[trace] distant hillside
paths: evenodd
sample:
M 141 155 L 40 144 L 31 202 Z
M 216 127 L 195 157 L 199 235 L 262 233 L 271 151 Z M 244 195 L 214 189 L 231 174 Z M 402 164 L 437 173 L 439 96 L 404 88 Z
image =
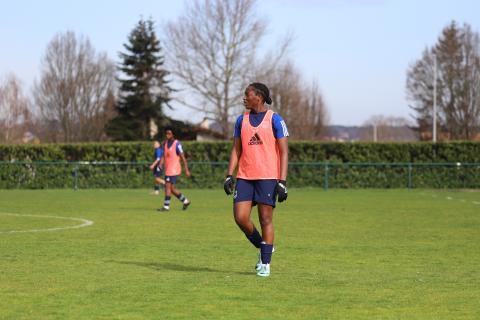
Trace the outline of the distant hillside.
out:
M 364 126 L 347 126 L 333 125 L 331 126 L 326 126 L 324 140 L 345 142 L 362 141 L 374 141 L 375 131 L 373 126 L 366 127 Z M 377 141 L 418 141 L 418 135 L 414 130 L 407 126 L 400 126 L 396 127 L 392 126 L 377 126 L 376 131 Z

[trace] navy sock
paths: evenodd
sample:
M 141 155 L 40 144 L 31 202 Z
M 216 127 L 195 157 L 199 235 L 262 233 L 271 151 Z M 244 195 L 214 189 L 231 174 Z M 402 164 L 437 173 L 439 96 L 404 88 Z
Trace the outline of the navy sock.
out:
M 182 202 L 184 201 L 186 197 L 181 193 L 176 197 Z
M 165 207 L 169 207 L 170 205 L 170 201 L 171 197 L 169 196 L 165 196 L 164 205 Z
M 159 191 L 160 187 L 159 185 L 154 185 L 154 189 L 155 191 Z
M 251 235 L 246 235 L 247 239 L 257 248 L 260 248 L 263 240 L 260 234 L 257 230 L 255 227 Z
M 261 259 L 263 264 L 268 264 L 271 262 L 271 258 L 272 254 L 273 246 L 272 244 L 261 243 Z

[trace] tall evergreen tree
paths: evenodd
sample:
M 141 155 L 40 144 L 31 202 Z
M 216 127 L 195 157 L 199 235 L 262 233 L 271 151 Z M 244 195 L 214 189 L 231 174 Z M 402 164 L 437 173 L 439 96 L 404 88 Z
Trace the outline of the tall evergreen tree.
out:
M 170 73 L 163 68 L 164 60 L 161 50 L 160 42 L 157 38 L 154 29 L 154 22 L 150 20 L 140 20 L 128 37 L 128 43 L 124 44 L 125 53 L 120 53 L 121 63 L 118 68 L 124 76 L 119 79 L 120 85 L 119 98 L 116 106 L 117 116 L 108 123 L 106 129 L 107 134 L 114 140 L 118 141 L 139 140 L 151 139 L 157 134 L 157 130 L 165 125 L 167 121 L 163 111 L 165 106 L 169 106 L 171 89 L 166 78 Z

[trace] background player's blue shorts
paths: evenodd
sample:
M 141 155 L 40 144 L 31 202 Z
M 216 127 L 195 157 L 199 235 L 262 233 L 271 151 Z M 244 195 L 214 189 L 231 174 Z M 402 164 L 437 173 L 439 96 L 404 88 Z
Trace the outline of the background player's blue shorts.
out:
M 165 182 L 167 183 L 176 184 L 176 181 L 178 176 L 165 176 Z
M 276 190 L 277 180 L 273 179 L 265 180 L 250 180 L 238 179 L 235 187 L 234 198 L 234 203 L 238 202 L 247 201 L 252 201 L 255 206 L 257 203 L 269 205 L 275 208 L 276 200 Z
M 158 178 L 162 177 L 163 175 L 163 170 L 159 167 L 155 167 L 153 170 L 153 175 Z

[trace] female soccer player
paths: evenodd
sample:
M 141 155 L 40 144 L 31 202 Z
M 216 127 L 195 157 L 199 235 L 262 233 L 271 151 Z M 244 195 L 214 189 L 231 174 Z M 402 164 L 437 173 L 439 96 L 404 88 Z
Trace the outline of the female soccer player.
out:
M 190 204 L 190 201 L 175 187 L 177 178 L 181 173 L 181 166 L 180 159 L 183 161 L 187 177 L 191 176 L 188 168 L 188 164 L 183 152 L 183 148 L 179 141 L 174 138 L 173 130 L 170 128 L 166 128 L 165 132 L 167 140 L 163 143 L 164 147 L 165 184 L 165 197 L 164 206 L 158 210 L 161 211 L 169 211 L 170 207 L 170 201 L 172 192 L 183 204 L 183 210 L 186 210 Z
M 160 144 L 157 140 L 153 142 L 154 154 L 154 161 L 150 166 L 150 170 L 152 170 L 154 178 L 154 195 L 158 195 L 159 194 L 159 190 L 161 185 L 165 185 L 165 181 L 161 178 L 163 173 L 163 171 L 161 165 L 161 159 L 163 156 L 163 150 Z
M 267 108 L 264 103 L 270 105 L 272 101 L 267 86 L 261 83 L 252 83 L 246 88 L 243 103 L 248 111 L 237 118 L 234 134 L 234 142 L 227 174 L 224 184 L 224 188 L 227 195 L 232 194 L 234 182 L 232 176 L 238 164 L 237 181 L 234 194 L 234 217 L 237 224 L 249 240 L 255 247 L 260 249 L 259 260 L 255 268 L 258 276 L 266 277 L 270 276 L 270 263 L 273 250 L 274 232 L 272 220 L 277 194 L 279 203 L 287 199 L 287 191 L 286 182 L 288 162 L 288 131 L 284 121 L 280 116 Z M 253 205 L 258 205 L 258 212 L 262 235 L 258 232 L 250 218 Z

